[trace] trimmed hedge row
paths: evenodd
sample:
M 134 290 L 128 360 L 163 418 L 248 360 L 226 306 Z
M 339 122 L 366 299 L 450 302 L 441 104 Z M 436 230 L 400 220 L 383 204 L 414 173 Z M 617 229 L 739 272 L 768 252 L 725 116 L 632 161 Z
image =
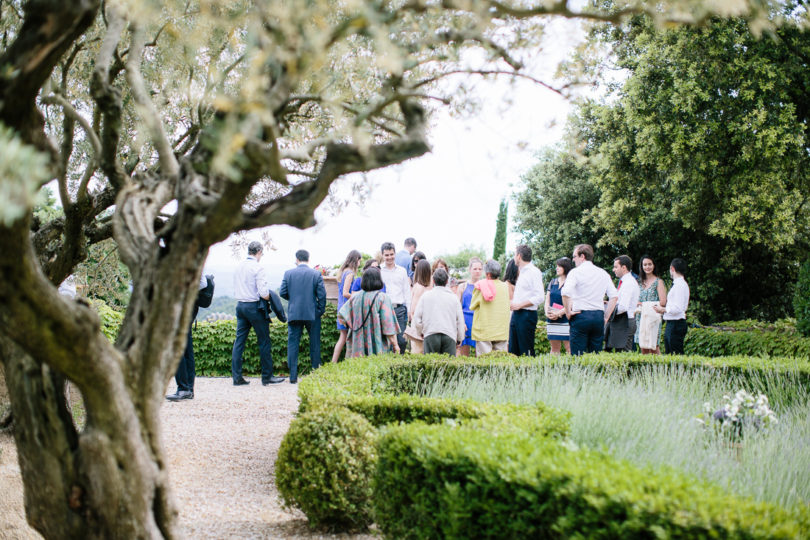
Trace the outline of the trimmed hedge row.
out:
M 742 538 L 802 538 L 810 525 L 807 514 L 735 497 L 717 487 L 673 471 L 644 469 L 601 453 L 575 449 L 569 445 L 515 431 L 488 432 L 473 426 L 448 427 L 413 424 L 391 428 L 380 438 L 373 511 L 385 536 L 391 538 Z
M 761 356 L 788 356 L 804 358 L 810 358 L 810 338 L 802 336 L 797 330 L 795 320 L 783 320 L 770 323 L 755 321 L 737 321 L 720 324 L 714 327 L 690 328 L 685 339 L 684 352 L 688 354 L 698 354 L 711 357 L 738 355 Z
M 473 370 L 524 370 L 542 364 L 571 363 L 571 357 L 517 358 L 504 354 L 477 358 L 450 359 L 440 356 L 399 357 L 392 355 L 355 359 L 336 365 L 328 365 L 299 383 L 300 415 L 293 423 L 277 463 L 279 489 L 285 502 L 303 509 L 313 525 L 335 529 L 362 528 L 375 520 L 386 536 L 395 538 L 544 537 L 649 537 L 651 531 L 662 537 L 800 538 L 810 524 L 808 509 L 790 510 L 737 497 L 695 479 L 667 470 L 642 469 L 599 453 L 575 450 L 567 439 L 568 413 L 543 406 L 529 407 L 508 406 L 459 400 L 421 398 L 412 394 L 429 377 L 461 376 Z M 749 373 L 755 378 L 772 369 L 793 373 L 810 380 L 810 365 L 791 359 L 704 358 L 601 354 L 573 359 L 579 364 L 597 369 L 622 369 L 631 373 L 650 364 L 672 365 L 673 369 L 709 369 L 732 373 Z M 357 414 L 379 431 L 373 451 L 366 451 L 371 438 L 353 436 L 345 426 L 360 423 Z M 355 490 L 336 480 L 351 477 L 375 502 L 364 505 L 355 498 L 342 498 L 341 489 Z M 350 524 L 340 519 L 351 514 Z

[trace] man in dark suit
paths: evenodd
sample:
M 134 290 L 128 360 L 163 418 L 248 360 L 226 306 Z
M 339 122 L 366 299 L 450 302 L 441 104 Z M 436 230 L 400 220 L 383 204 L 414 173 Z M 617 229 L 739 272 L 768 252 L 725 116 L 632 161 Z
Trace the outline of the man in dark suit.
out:
M 320 319 L 325 310 L 326 296 L 323 280 L 321 274 L 308 266 L 309 254 L 306 250 L 298 250 L 296 254 L 296 268 L 285 272 L 279 293 L 281 297 L 289 301 L 287 317 L 288 321 L 288 364 L 290 372 L 290 383 L 297 384 L 299 342 L 305 327 L 308 331 L 310 342 L 310 356 L 312 368 L 317 369 L 320 365 Z

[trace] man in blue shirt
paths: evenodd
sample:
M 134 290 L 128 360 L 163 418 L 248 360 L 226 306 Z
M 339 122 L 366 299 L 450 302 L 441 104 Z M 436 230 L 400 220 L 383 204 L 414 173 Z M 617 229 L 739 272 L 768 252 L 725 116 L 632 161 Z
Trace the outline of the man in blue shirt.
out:
M 413 255 L 416 250 L 417 244 L 415 239 L 409 236 L 404 242 L 404 249 L 396 253 L 395 260 L 396 265 L 403 267 L 411 280 L 413 277 L 413 272 L 411 268 L 411 264 Z
M 325 310 L 326 296 L 323 279 L 320 272 L 308 267 L 309 253 L 305 250 L 298 250 L 296 254 L 296 268 L 286 271 L 283 278 L 279 293 L 281 297 L 289 301 L 288 312 L 288 364 L 290 372 L 290 383 L 297 384 L 298 366 L 298 356 L 300 340 L 305 327 L 310 337 L 310 355 L 312 368 L 317 369 L 320 365 L 320 320 Z

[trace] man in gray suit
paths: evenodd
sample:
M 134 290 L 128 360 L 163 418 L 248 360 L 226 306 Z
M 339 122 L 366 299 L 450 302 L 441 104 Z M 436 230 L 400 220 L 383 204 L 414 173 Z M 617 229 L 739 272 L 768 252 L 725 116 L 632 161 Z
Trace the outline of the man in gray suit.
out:
M 298 366 L 298 356 L 300 340 L 304 327 L 308 331 L 310 342 L 310 356 L 312 368 L 317 369 L 320 365 L 320 319 L 325 310 L 326 296 L 323 279 L 320 273 L 308 267 L 309 253 L 305 250 L 298 250 L 296 254 L 296 268 L 285 272 L 279 293 L 281 297 L 289 301 L 287 317 L 288 321 L 288 364 L 290 372 L 290 383 L 297 384 Z

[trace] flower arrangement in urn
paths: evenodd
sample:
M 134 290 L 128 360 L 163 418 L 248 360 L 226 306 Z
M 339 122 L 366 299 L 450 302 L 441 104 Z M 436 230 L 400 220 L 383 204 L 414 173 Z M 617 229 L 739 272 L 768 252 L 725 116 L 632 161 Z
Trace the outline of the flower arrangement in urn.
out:
M 707 428 L 713 428 L 716 433 L 723 435 L 734 441 L 740 441 L 745 433 L 751 430 L 767 429 L 770 425 L 778 423 L 775 413 L 769 406 L 768 396 L 761 394 L 755 397 L 744 390 L 739 390 L 734 396 L 724 395 L 722 406 L 717 410 L 708 402 L 704 403 L 704 411 L 696 419 Z
M 328 269 L 320 265 L 317 265 L 312 268 L 317 271 L 323 276 L 327 276 L 330 274 L 329 273 Z

